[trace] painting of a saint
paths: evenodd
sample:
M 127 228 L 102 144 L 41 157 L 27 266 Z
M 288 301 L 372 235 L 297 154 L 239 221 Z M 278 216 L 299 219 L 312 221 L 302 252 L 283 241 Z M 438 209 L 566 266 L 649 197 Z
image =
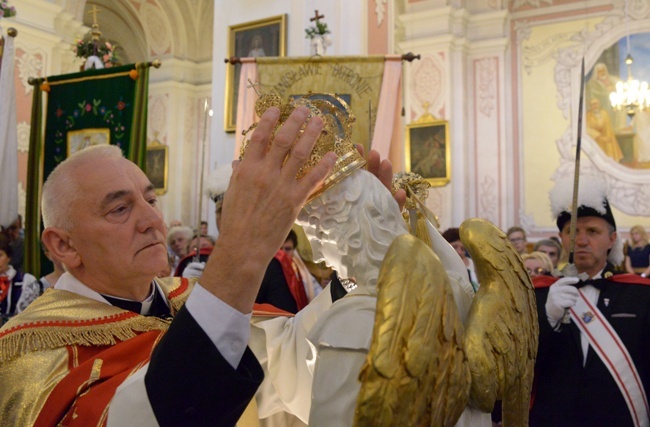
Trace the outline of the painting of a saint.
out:
M 625 61 L 629 51 L 633 56 L 632 71 L 634 80 L 650 82 L 650 33 L 630 34 L 628 49 L 626 37 L 620 39 L 607 48 L 603 50 L 586 76 L 587 81 L 585 86 L 586 132 L 607 156 L 627 167 L 638 169 L 650 169 L 650 111 L 637 111 L 629 117 L 625 108 L 618 110 L 612 107 L 609 93 L 616 92 L 616 83 L 628 81 L 628 67 Z
M 594 97 L 589 100 L 589 107 L 586 116 L 586 127 L 588 135 L 592 137 L 606 155 L 612 158 L 614 161 L 618 162 L 624 157 L 613 130 L 610 117 L 607 111 L 601 107 L 599 98 Z
M 147 147 L 146 164 L 146 175 L 154 186 L 157 195 L 165 194 L 167 190 L 168 168 L 168 147 L 164 145 L 156 145 Z
M 286 15 L 281 15 L 275 17 L 236 25 L 229 27 L 229 57 L 268 57 L 285 56 Z M 227 83 L 226 90 L 227 104 L 225 114 L 225 131 L 234 131 L 237 112 L 237 107 L 241 68 L 241 64 L 230 65 L 227 71 Z
M 407 166 L 409 171 L 419 174 L 433 185 L 444 185 L 449 182 L 450 172 L 450 160 L 448 140 L 448 125 L 446 121 L 439 121 L 435 123 L 418 125 L 409 125 L 407 131 Z

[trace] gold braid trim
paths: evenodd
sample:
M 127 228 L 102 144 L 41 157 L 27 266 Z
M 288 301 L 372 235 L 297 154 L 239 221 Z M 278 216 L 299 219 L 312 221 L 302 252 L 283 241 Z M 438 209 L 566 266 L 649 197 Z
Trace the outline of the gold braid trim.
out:
M 151 317 L 146 317 L 66 291 L 54 289 L 49 289 L 27 307 L 25 311 L 14 317 L 0 329 L 0 364 L 29 352 L 51 349 L 72 345 L 91 346 L 113 345 L 117 342 L 133 338 L 140 333 L 153 330 L 166 331 L 172 321 Z M 178 312 L 189 296 L 194 282 L 177 279 L 171 280 L 157 280 L 170 303 L 173 315 Z
M 196 278 L 189 278 L 167 277 L 165 278 L 157 278 L 155 279 L 165 294 L 171 307 L 171 312 L 173 316 L 180 310 L 187 300 L 194 286 L 198 279 Z
M 146 317 L 124 311 L 124 315 L 105 318 L 95 319 L 98 323 L 81 326 L 73 324 L 57 324 L 57 322 L 44 322 L 28 323 L 2 332 L 6 332 L 0 339 L 0 365 L 28 352 L 53 349 L 70 345 L 93 346 L 107 346 L 136 337 L 140 333 L 155 330 L 166 331 L 172 321 L 151 317 Z

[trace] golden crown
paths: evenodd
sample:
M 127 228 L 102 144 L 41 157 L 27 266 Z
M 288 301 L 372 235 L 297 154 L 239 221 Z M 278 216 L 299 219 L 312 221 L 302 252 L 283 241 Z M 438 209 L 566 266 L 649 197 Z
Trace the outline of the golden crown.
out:
M 295 108 L 302 105 L 309 109 L 309 118 L 316 116 L 321 117 L 324 123 L 323 129 L 313 148 L 310 158 L 298 172 L 296 179 L 302 178 L 321 160 L 324 155 L 331 151 L 338 155 L 338 159 L 333 169 L 323 182 L 322 186 L 309 197 L 307 203 L 316 198 L 326 190 L 342 180 L 361 167 L 365 166 L 366 162 L 357 150 L 351 139 L 353 125 L 356 120 L 347 103 L 342 99 L 334 94 L 318 93 L 310 93 L 304 96 L 291 98 L 284 102 L 278 94 L 262 94 L 256 103 L 255 110 L 259 118 L 269 107 L 277 107 L 280 111 L 280 117 L 276 126 L 274 132 L 284 123 Z M 244 157 L 249 138 L 245 137 L 240 150 L 240 160 Z M 256 122 L 248 130 L 244 131 L 244 136 L 249 135 L 257 126 Z M 303 125 L 299 135 L 305 130 Z

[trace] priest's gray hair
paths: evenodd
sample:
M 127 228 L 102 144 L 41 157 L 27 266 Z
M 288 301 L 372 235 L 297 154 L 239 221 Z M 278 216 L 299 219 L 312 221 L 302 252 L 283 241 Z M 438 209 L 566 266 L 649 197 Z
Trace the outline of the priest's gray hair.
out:
M 356 278 L 357 283 L 369 286 L 372 291 L 376 285 L 380 266 L 392 241 L 399 235 L 409 233 L 397 203 L 391 194 L 376 177 L 364 170 L 359 170 L 321 195 L 302 209 L 297 220 L 304 228 L 315 250 L 324 244 L 336 244 L 340 257 L 341 264 L 346 266 L 348 273 Z M 326 260 L 327 264 L 336 269 L 336 260 Z
M 109 158 L 124 158 L 120 148 L 113 145 L 98 145 L 82 149 L 59 164 L 50 174 L 44 184 L 42 190 L 41 209 L 44 228 L 55 227 L 70 230 L 73 225 L 70 210 L 79 192 L 78 185 L 71 172 L 84 163 L 91 161 Z

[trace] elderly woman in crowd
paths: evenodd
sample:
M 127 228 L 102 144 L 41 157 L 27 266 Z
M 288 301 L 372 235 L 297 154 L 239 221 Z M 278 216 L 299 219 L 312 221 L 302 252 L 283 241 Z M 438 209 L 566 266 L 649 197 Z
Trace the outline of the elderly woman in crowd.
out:
M 180 260 L 188 254 L 190 243 L 194 234 L 192 229 L 186 226 L 177 226 L 169 229 L 166 240 L 171 253 L 169 254 L 173 256 L 173 268 L 176 268 Z

